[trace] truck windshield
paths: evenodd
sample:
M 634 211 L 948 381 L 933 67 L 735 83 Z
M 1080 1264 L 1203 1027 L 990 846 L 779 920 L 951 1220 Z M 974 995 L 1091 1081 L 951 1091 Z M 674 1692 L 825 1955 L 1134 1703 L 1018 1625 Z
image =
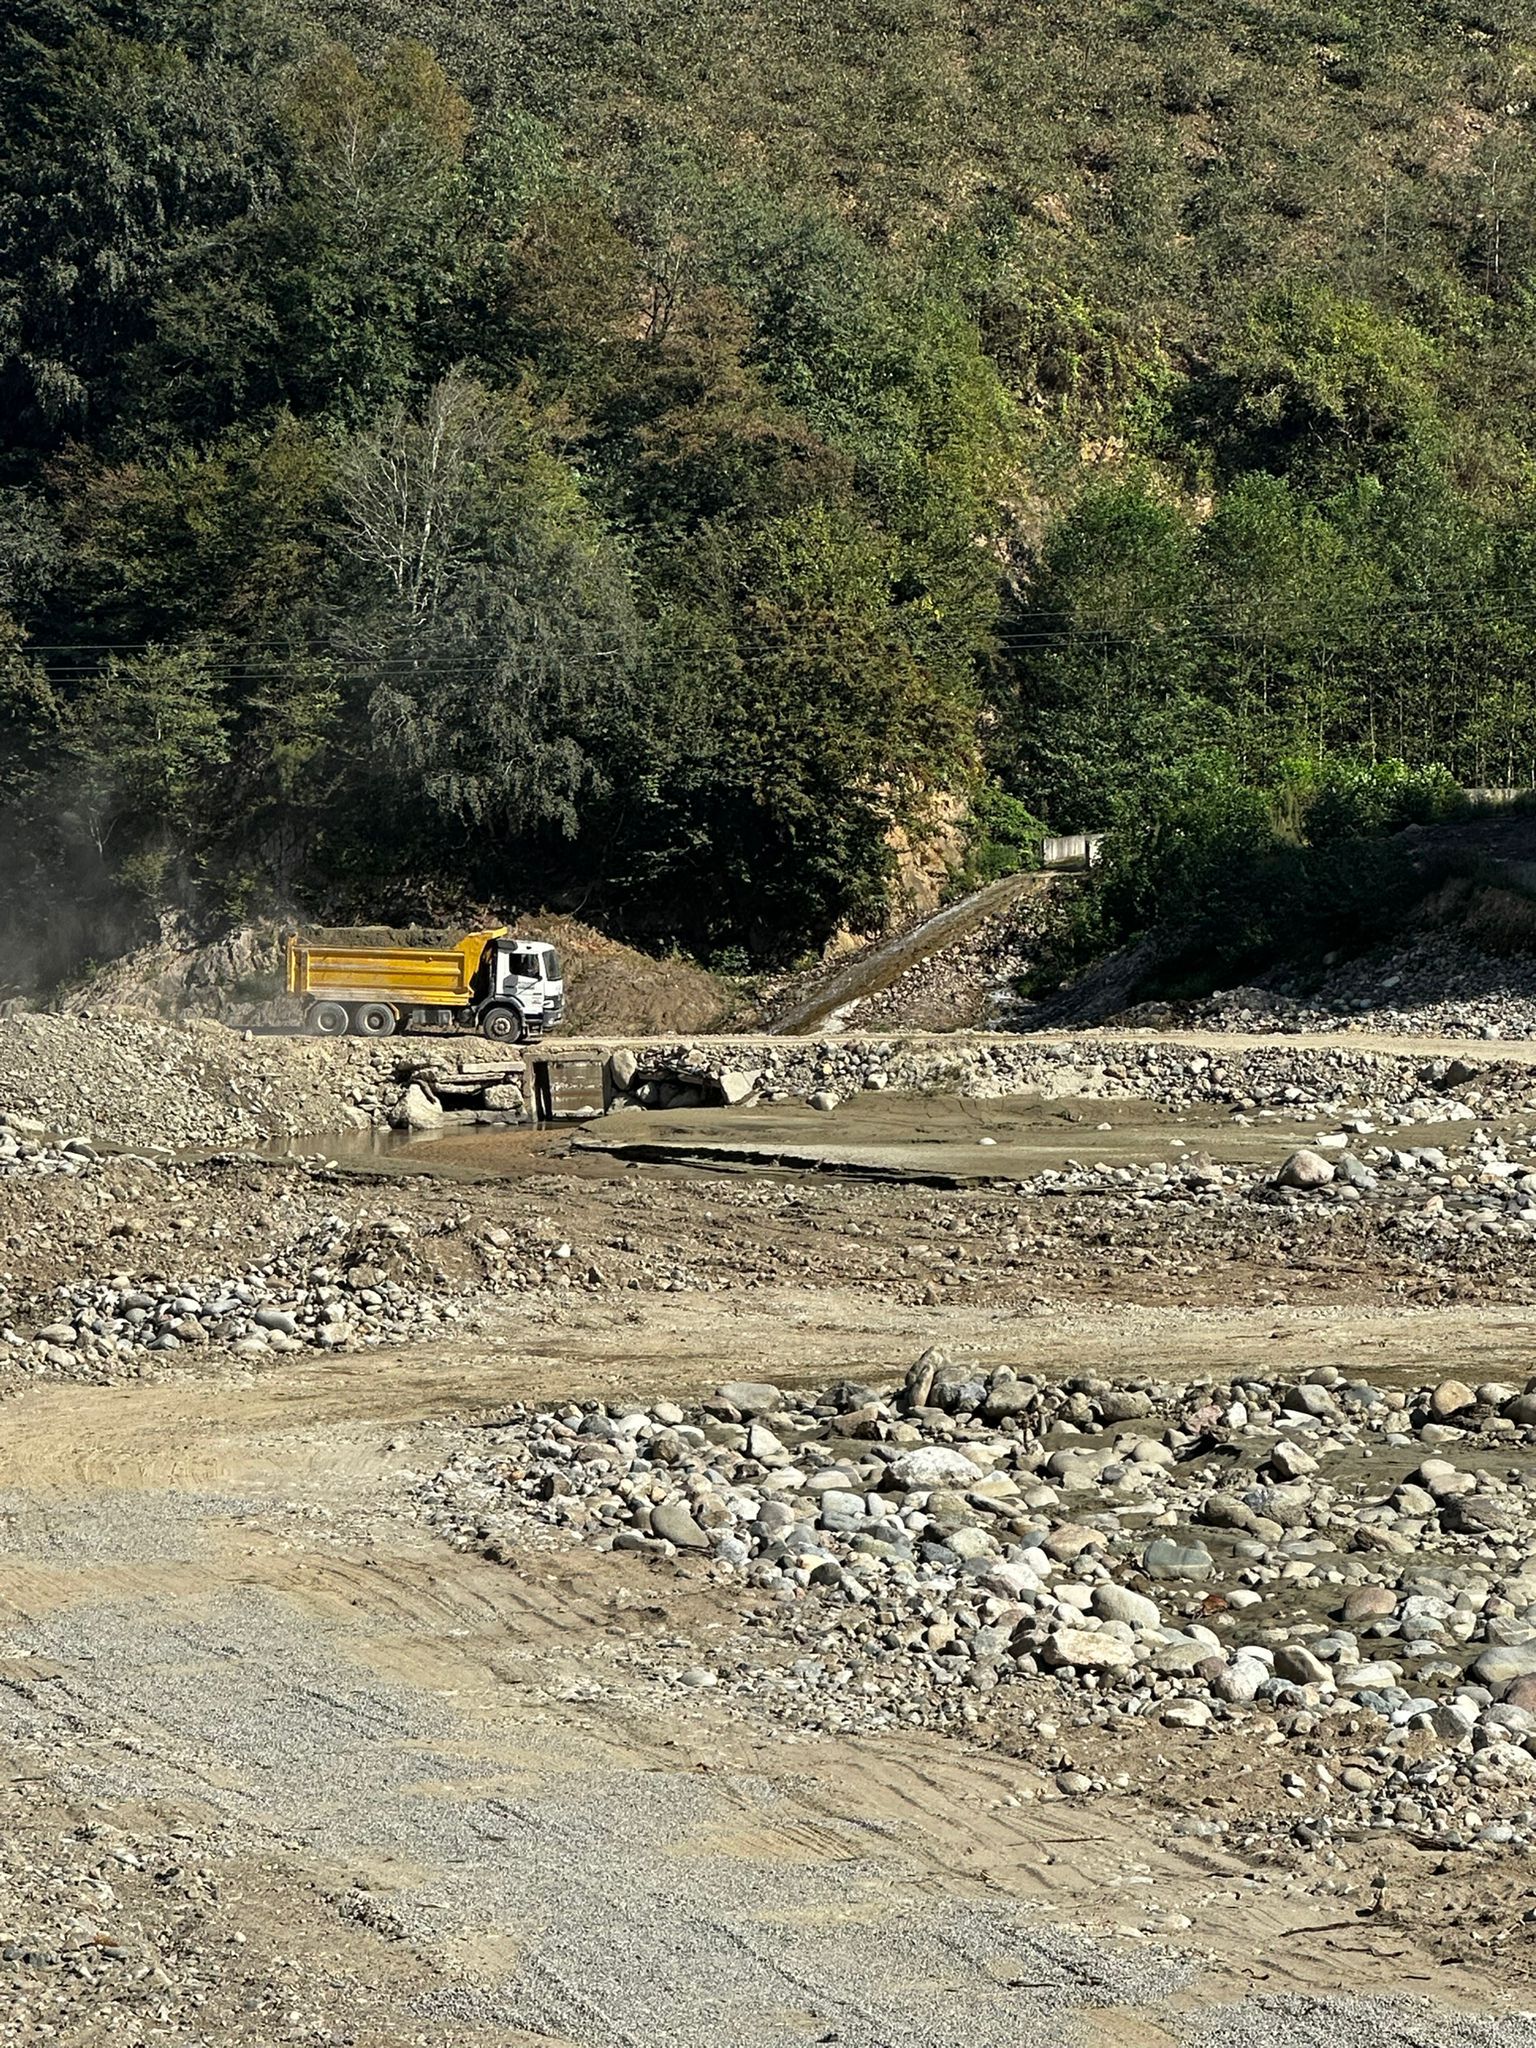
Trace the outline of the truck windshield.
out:
M 562 969 L 560 957 L 557 951 L 551 947 L 546 947 L 542 949 L 543 955 L 543 969 L 545 977 L 551 981 L 560 981 L 562 977 Z

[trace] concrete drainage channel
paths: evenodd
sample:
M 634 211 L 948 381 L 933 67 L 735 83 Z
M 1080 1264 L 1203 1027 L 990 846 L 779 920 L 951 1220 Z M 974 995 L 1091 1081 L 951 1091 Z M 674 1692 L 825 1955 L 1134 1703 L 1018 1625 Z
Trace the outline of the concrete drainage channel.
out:
M 411 1069 L 406 1091 L 394 1119 L 396 1128 L 416 1131 L 440 1129 L 449 1124 L 520 1125 L 586 1121 L 616 1108 L 675 1110 L 736 1107 L 757 1097 L 759 1077 L 664 1057 L 644 1059 L 626 1050 L 607 1055 L 538 1053 L 516 1061 L 451 1069 L 428 1064 Z

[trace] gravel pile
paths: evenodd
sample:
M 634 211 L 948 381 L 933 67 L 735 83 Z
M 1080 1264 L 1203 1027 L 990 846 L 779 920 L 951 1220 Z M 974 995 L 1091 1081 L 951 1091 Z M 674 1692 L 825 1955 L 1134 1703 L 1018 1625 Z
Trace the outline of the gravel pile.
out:
M 41 1821 L 29 1810 L 24 1781 L 5 1798 L 5 1828 L 0 1834 L 0 1904 L 5 1930 L 0 1946 L 0 2039 L 19 2041 L 73 2040 L 94 2037 L 195 2042 L 214 2037 L 204 2031 L 210 1996 L 218 2002 L 227 1977 L 241 1983 L 240 1949 L 200 1941 L 201 1926 L 219 1893 L 220 1854 L 215 1840 L 199 1840 L 190 1828 L 122 1828 L 97 1815 L 68 1827 L 53 1810 Z
M 116 1017 L 82 1019 L 23 1013 L 0 1020 L 0 1105 L 13 1114 L 51 1132 L 71 1132 L 134 1148 L 230 1145 L 386 1123 L 404 1095 L 401 1045 L 354 1040 L 324 1041 L 298 1036 L 243 1036 L 217 1023 L 197 1021 L 175 1026 Z M 423 1057 L 421 1041 L 402 1041 L 411 1059 Z
M 1536 1068 L 1510 1062 L 1477 1064 L 1346 1048 L 1240 1047 L 1214 1053 L 1186 1046 L 1109 1040 L 903 1042 L 830 1038 L 819 1040 L 740 1040 L 682 1043 L 610 1054 L 619 1087 L 627 1090 L 636 1074 L 703 1073 L 727 1081 L 739 1100 L 754 1092 L 764 1100 L 832 1098 L 834 1103 L 862 1090 L 955 1094 L 985 1100 L 1035 1092 L 1050 1096 L 1151 1100 L 1174 1109 L 1216 1103 L 1248 1116 L 1266 1108 L 1315 1119 L 1352 1114 L 1378 1122 L 1426 1122 L 1536 1108 Z
M 90 1141 L 82 1138 L 68 1138 L 55 1142 L 46 1138 L 41 1126 L 24 1119 L 0 1115 L 0 1177 L 20 1178 L 54 1175 L 79 1176 L 89 1171 L 96 1162 L 95 1150 Z
M 575 1540 L 703 1572 L 737 1593 L 743 1626 L 727 1646 L 671 1674 L 676 1685 L 732 1695 L 817 1729 L 968 1725 L 984 1697 L 1006 1691 L 1020 1714 L 1052 1721 L 1065 1701 L 1110 1732 L 1145 1725 L 1321 1744 L 1325 1761 L 1296 1779 L 1295 1797 L 1342 1822 L 1409 1831 L 1447 1847 L 1531 1843 L 1536 1820 L 1536 1383 L 1379 1389 L 1327 1367 L 1272 1381 L 1114 1386 L 1088 1377 L 1052 1384 L 927 1353 L 894 1391 L 845 1382 L 809 1394 L 734 1382 L 697 1407 L 517 1409 L 422 1488 L 426 1512 L 453 1542 L 510 1564 L 524 1546 Z M 1096 1780 L 1064 1769 L 1059 1789 L 1086 1794 Z
M 1318 982 L 1278 974 L 1262 985 L 1215 992 L 1206 1002 L 1175 1007 L 1157 1006 L 1157 1013 L 1205 1029 L 1310 1033 L 1351 1030 L 1416 1036 L 1524 1040 L 1536 1037 L 1536 959 L 1485 954 L 1447 934 L 1426 935 L 1408 947 L 1384 947 L 1333 968 Z
M 337 1902 L 266 1863 L 253 1867 L 243 1832 L 229 1819 L 208 1817 L 203 1800 L 187 1816 L 176 1803 L 63 1795 L 52 1781 L 62 1753 L 78 1740 L 80 1707 L 71 1690 L 68 1726 L 48 1740 L 7 1745 L 0 1811 L 0 2042 L 78 2044 L 109 2040 L 137 2048 L 163 2043 L 197 2048 L 267 2048 L 278 2042 L 385 2048 L 414 2036 L 370 2023 L 379 1999 L 339 1961 Z M 291 1950 L 317 1929 L 328 1951 L 323 1969 L 299 1971 Z M 122 1755 L 140 1752 L 118 1724 L 103 1749 Z
M 1216 1207 L 1245 1200 L 1279 1207 L 1364 1205 L 1426 1232 L 1536 1236 L 1536 1141 L 1516 1142 L 1474 1128 L 1464 1149 L 1449 1151 L 1439 1146 L 1361 1145 L 1357 1132 L 1322 1138 L 1323 1150 L 1303 1149 L 1288 1156 L 1276 1175 L 1263 1168 L 1218 1164 L 1198 1151 L 1174 1162 L 1139 1165 L 1074 1164 L 1016 1184 L 1023 1194 L 1054 1196 L 1098 1194 L 1128 1198 L 1134 1207 L 1170 1203 Z
M 33 1330 L 18 1329 L 14 1320 L 0 1323 L 5 1363 L 30 1375 L 101 1383 L 144 1375 L 182 1361 L 171 1355 L 216 1349 L 250 1360 L 306 1349 L 344 1350 L 414 1342 L 464 1323 L 471 1310 L 444 1289 L 445 1276 L 415 1241 L 413 1225 L 398 1219 L 374 1220 L 328 1216 L 258 1263 L 217 1276 L 186 1281 L 118 1274 L 105 1283 L 59 1287 L 49 1319 Z

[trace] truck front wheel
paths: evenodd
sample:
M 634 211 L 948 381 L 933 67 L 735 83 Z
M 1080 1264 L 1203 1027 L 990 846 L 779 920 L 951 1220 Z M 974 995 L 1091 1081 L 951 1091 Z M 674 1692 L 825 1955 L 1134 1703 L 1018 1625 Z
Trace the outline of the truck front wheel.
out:
M 526 1035 L 522 1016 L 516 1009 L 502 1005 L 494 1005 L 482 1011 L 479 1022 L 481 1033 L 488 1039 L 502 1043 L 521 1042 Z
M 346 1008 L 338 1002 L 318 1002 L 310 1009 L 307 1022 L 312 1033 L 324 1037 L 338 1037 L 347 1033 L 349 1026 L 349 1018 Z
M 367 1038 L 379 1038 L 393 1035 L 397 1027 L 396 1014 L 390 1005 L 380 1002 L 357 1004 L 352 1011 L 352 1028 L 356 1035 Z

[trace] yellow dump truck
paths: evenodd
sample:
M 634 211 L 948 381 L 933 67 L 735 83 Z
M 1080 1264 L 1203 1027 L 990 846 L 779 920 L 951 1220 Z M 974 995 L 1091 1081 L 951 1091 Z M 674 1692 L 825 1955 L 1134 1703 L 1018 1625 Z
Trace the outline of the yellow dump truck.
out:
M 384 1037 L 398 1033 L 472 1030 L 499 1042 L 534 1042 L 563 1020 L 565 996 L 561 961 L 554 947 L 539 941 L 509 938 L 506 926 L 470 933 L 449 948 L 343 946 L 311 942 L 292 935 L 286 945 L 286 987 L 303 1002 L 306 1028 L 320 1036 Z

